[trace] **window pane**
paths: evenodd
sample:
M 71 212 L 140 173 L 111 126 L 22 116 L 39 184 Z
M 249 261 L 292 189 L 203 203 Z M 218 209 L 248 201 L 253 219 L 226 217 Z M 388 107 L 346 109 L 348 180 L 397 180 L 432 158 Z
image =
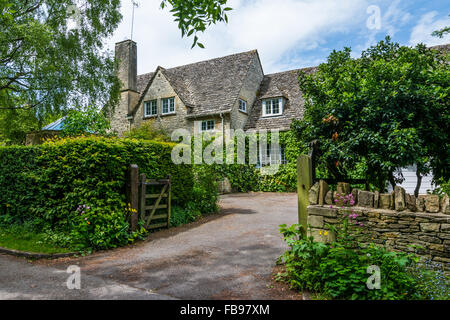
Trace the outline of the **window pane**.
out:
M 174 98 L 170 98 L 172 99 L 169 99 L 170 103 L 170 112 L 174 112 L 175 110 L 174 102 Z
M 271 102 L 272 101 L 268 100 L 265 102 L 266 106 L 266 114 L 270 114 L 272 113 L 271 110 Z
M 242 100 L 239 100 L 239 109 L 242 111 L 246 111 L 246 101 Z
M 277 98 L 276 100 L 272 100 L 272 113 L 274 114 L 278 114 L 279 112 L 279 101 Z

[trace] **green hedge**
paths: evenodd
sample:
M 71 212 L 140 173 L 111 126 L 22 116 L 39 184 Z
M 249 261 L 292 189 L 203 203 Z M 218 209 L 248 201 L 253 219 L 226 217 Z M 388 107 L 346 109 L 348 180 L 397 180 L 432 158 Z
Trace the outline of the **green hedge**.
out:
M 297 161 L 298 157 L 301 153 L 306 151 L 298 141 L 293 131 L 279 132 L 279 143 L 285 147 L 285 153 L 287 164 L 279 166 L 279 170 L 276 174 L 263 176 L 259 168 L 254 165 L 249 165 L 235 164 L 229 165 L 225 164 L 221 165 L 215 165 L 214 168 L 221 178 L 228 178 L 233 189 L 239 192 L 259 191 L 270 192 L 295 192 L 297 187 Z M 268 134 L 268 143 L 270 143 L 270 134 Z
M 183 207 L 190 201 L 194 201 L 200 185 L 194 186 L 194 174 L 193 167 L 189 165 L 174 165 L 171 160 L 171 151 L 174 144 L 139 140 L 96 137 L 79 137 L 62 139 L 39 146 L 24 147 L 18 146 L 0 147 L 0 224 L 33 224 L 38 229 L 49 233 L 59 245 L 64 245 L 81 249 L 85 248 L 98 249 L 109 248 L 125 244 L 134 239 L 140 233 L 130 234 L 126 216 L 125 182 L 127 166 L 133 163 L 138 165 L 141 173 L 145 173 L 150 178 L 164 178 L 171 174 L 173 182 L 172 188 L 174 205 Z

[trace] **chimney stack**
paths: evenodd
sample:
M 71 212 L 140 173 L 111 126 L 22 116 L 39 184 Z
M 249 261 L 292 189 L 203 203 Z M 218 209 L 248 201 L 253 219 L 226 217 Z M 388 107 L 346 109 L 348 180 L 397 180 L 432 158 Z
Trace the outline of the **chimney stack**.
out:
M 119 136 L 123 136 L 123 134 L 131 129 L 134 119 L 130 117 L 130 113 L 139 101 L 139 94 L 137 91 L 137 47 L 136 42 L 130 40 L 126 40 L 115 44 L 115 56 L 119 63 L 117 73 L 117 75 L 122 84 L 121 89 L 119 105 L 114 110 L 111 116 L 111 126 L 112 130 L 117 132 Z
M 118 77 L 122 83 L 122 91 L 128 90 L 137 91 L 137 46 L 135 41 L 129 40 L 125 40 L 120 42 L 116 43 L 115 48 L 115 56 L 119 61 Z

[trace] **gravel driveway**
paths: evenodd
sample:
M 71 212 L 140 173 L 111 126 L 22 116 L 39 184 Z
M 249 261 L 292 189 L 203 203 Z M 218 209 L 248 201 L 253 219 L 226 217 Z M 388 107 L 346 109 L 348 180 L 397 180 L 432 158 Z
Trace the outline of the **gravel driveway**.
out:
M 278 230 L 280 223 L 292 224 L 297 222 L 297 196 L 292 193 L 252 193 L 227 195 L 221 197 L 219 214 L 212 215 L 192 224 L 155 233 L 150 236 L 147 240 L 136 245 L 105 252 L 99 252 L 86 257 L 28 262 L 24 259 L 0 255 L 0 299 L 182 299 L 302 299 L 288 290 L 275 287 L 271 277 L 277 259 L 286 247 Z M 78 265 L 81 269 L 81 290 L 68 290 L 65 283 L 68 276 L 65 269 L 70 265 Z

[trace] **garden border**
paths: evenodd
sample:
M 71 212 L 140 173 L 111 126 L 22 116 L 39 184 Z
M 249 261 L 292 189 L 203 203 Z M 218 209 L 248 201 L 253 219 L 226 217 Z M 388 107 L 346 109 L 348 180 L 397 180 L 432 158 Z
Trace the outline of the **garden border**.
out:
M 76 255 L 79 254 L 78 252 L 60 253 L 53 254 L 37 253 L 23 251 L 1 247 L 0 248 L 0 253 L 2 253 L 19 257 L 23 257 L 37 259 L 55 259 L 60 258 L 71 257 Z

